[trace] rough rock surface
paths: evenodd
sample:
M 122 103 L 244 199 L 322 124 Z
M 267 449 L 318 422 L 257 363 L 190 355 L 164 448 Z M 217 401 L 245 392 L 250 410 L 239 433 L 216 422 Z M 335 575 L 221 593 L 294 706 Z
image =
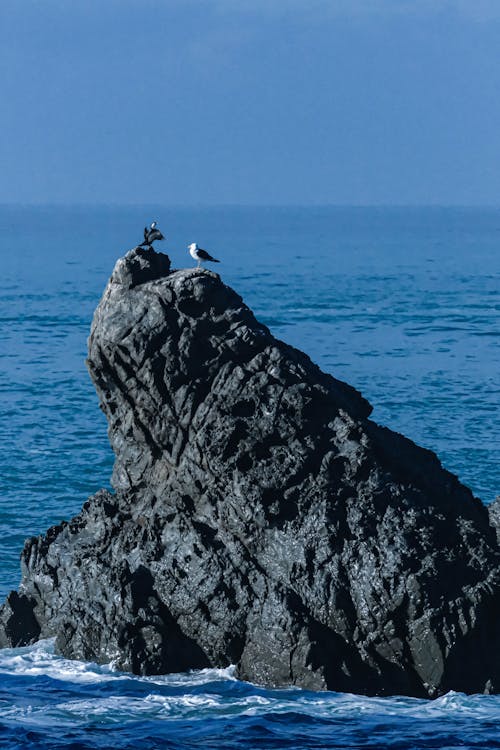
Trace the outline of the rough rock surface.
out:
M 168 258 L 151 250 L 134 250 L 118 262 L 94 317 L 89 343 L 88 367 L 109 423 L 109 436 L 116 458 L 113 476 L 114 495 L 102 490 L 88 500 L 77 517 L 27 541 L 22 556 L 22 580 L 19 591 L 10 594 L 0 613 L 0 645 L 19 645 L 55 635 L 57 650 L 69 657 L 115 663 L 121 669 L 150 674 L 235 663 L 240 677 L 257 683 L 378 694 L 438 695 L 450 689 L 468 692 L 500 690 L 499 644 L 500 558 L 496 534 L 485 507 L 441 465 L 434 454 L 369 420 L 370 406 L 355 389 L 321 372 L 307 356 L 273 337 L 236 294 L 212 272 L 194 269 L 170 273 Z

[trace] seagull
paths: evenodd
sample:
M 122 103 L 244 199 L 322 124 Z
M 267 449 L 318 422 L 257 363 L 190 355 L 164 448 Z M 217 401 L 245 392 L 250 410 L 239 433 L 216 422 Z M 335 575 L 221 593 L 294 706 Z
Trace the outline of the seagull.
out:
M 194 259 L 198 261 L 198 269 L 202 263 L 207 261 L 219 263 L 220 261 L 211 256 L 207 251 L 203 249 L 198 247 L 197 243 L 191 243 L 188 248 L 190 254 Z
M 164 240 L 164 237 L 159 229 L 158 229 L 156 220 L 150 224 L 150 228 L 146 227 L 144 229 L 144 241 L 142 244 L 152 247 L 152 243 L 156 240 Z

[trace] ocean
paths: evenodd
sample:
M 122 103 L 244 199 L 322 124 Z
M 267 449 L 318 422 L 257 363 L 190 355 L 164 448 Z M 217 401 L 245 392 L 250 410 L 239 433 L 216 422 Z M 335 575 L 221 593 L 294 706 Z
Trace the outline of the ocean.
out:
M 275 335 L 307 352 L 323 369 L 357 387 L 375 408 L 371 418 L 436 451 L 442 462 L 488 504 L 500 491 L 498 450 L 500 427 L 500 209 L 456 208 L 249 208 L 81 207 L 67 208 L 0 206 L 0 317 L 2 325 L 0 352 L 0 597 L 20 583 L 19 556 L 24 540 L 75 514 L 89 495 L 109 484 L 113 460 L 106 434 L 106 424 L 85 367 L 86 341 L 93 313 L 116 259 L 142 239 L 143 225 L 156 219 L 167 239 L 157 247 L 170 255 L 174 269 L 193 265 L 186 246 L 194 240 L 222 261 L 216 269 Z M 265 689 L 236 680 L 230 669 L 142 679 L 89 663 L 72 662 L 55 655 L 50 640 L 28 648 L 0 650 L 0 748 L 101 748 L 151 750 L 158 748 L 399 748 L 500 748 L 500 698 L 452 693 L 433 701 L 404 698 L 368 698 L 345 694 Z

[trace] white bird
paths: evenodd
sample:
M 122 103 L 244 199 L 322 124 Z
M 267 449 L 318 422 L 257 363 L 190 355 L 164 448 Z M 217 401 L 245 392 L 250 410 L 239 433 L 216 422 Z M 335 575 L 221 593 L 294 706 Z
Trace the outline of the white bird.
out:
M 144 242 L 141 244 L 151 246 L 155 240 L 163 240 L 165 239 L 160 230 L 158 229 L 156 220 L 150 224 L 150 228 L 146 227 L 144 229 Z
M 198 269 L 202 263 L 207 261 L 219 263 L 220 261 L 211 256 L 207 251 L 203 249 L 198 247 L 197 243 L 191 243 L 188 247 L 189 252 L 192 257 L 198 262 Z

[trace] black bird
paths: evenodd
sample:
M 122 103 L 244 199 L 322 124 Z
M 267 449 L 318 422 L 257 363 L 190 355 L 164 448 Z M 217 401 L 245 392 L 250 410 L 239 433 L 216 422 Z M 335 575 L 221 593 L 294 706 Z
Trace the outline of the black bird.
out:
M 161 232 L 157 226 L 157 222 L 153 221 L 148 229 L 148 227 L 144 227 L 144 241 L 142 245 L 152 246 L 152 243 L 156 240 L 163 240 L 165 239 Z
M 190 254 L 194 259 L 198 261 L 198 269 L 202 263 L 207 261 L 219 263 L 220 261 L 211 256 L 207 251 L 203 249 L 198 247 L 197 243 L 191 243 L 188 247 Z

